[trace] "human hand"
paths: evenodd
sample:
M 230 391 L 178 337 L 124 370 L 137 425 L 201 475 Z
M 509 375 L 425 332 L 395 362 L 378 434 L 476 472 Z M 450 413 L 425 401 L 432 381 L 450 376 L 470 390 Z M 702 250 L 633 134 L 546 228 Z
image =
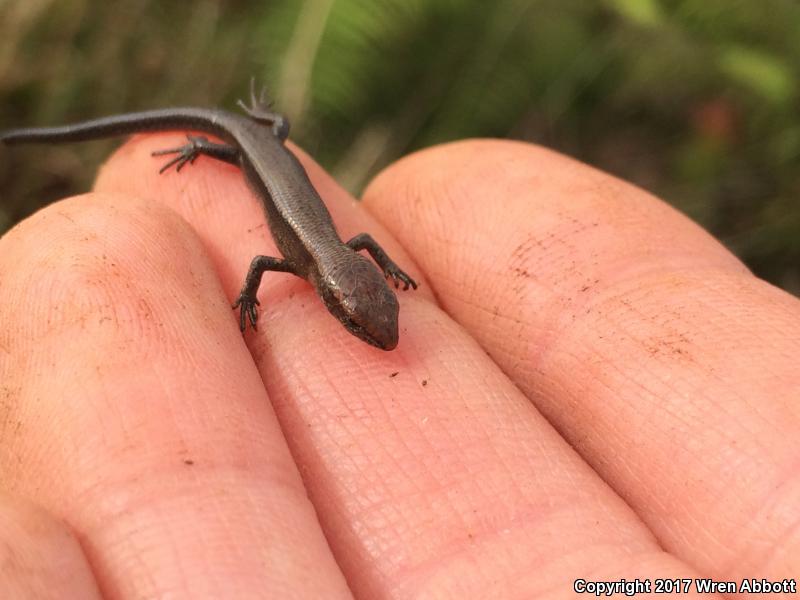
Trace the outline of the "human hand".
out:
M 183 137 L 177 134 L 133 138 L 104 167 L 92 195 L 53 205 L 15 229 L 0 242 L 0 380 L 3 384 L 0 472 L 6 489 L 45 508 L 39 513 L 20 499 L 3 499 L 4 539 L 21 557 L 5 577 L 20 589 L 51 590 L 53 597 L 89 597 L 99 589 L 109 597 L 348 597 L 562 597 L 571 594 L 573 579 L 786 577 L 798 572 L 798 415 L 800 310 L 796 299 L 754 278 L 710 236 L 640 190 L 539 148 L 508 142 L 468 142 L 431 149 L 393 165 L 368 188 L 365 207 L 388 227 L 383 229 L 315 166 L 306 163 L 344 238 L 368 230 L 424 286 L 414 294 L 402 293 L 400 346 L 390 354 L 370 347 L 342 330 L 303 280 L 269 273 L 260 289 L 260 331 L 241 337 L 230 305 L 253 254 L 276 254 L 260 209 L 235 168 L 203 159 L 181 173 L 159 176 L 150 152 Z M 388 229 L 403 244 L 418 266 L 390 240 Z

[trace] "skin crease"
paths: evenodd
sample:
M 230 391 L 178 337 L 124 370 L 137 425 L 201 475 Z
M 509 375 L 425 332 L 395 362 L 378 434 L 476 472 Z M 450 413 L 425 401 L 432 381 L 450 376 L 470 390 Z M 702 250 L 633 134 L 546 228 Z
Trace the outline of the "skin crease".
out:
M 64 590 L 72 590 L 72 597 L 90 600 L 101 598 L 90 567 L 77 541 L 65 524 L 54 519 L 40 508 L 23 499 L 0 492 L 0 578 L 0 585 L 5 599 L 20 599 L 33 598 L 45 600 L 64 598 Z
M 341 330 L 306 283 L 288 275 L 267 273 L 262 284 L 260 330 L 241 338 L 230 303 L 253 254 L 275 252 L 259 208 L 235 167 L 201 158 L 187 170 L 158 177 L 151 151 L 182 144 L 184 133 L 135 137 L 111 158 L 98 177 L 95 194 L 51 205 L 0 240 L 0 437 L 0 475 L 4 488 L 31 499 L 68 526 L 77 538 L 104 597 L 453 598 L 560 598 L 570 595 L 574 579 L 787 577 L 798 572 L 798 351 L 800 308 L 796 299 L 756 279 L 701 229 L 643 192 L 552 152 L 513 142 L 463 142 L 415 154 L 381 173 L 365 193 L 366 206 L 356 205 L 319 167 L 302 158 L 344 238 L 366 230 L 422 285 L 415 295 L 400 295 L 400 346 L 390 354 L 370 347 Z M 24 583 L 31 570 L 13 568 L 5 577 Z

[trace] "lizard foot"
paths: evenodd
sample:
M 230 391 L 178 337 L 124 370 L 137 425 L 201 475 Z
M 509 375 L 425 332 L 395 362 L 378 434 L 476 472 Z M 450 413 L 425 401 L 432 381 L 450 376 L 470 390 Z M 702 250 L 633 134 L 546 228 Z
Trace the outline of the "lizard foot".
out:
M 257 298 L 242 291 L 232 306 L 233 309 L 240 308 L 240 329 L 243 333 L 246 329 L 248 317 L 253 330 L 257 330 L 258 313 L 256 308 L 260 303 Z
M 384 275 L 387 279 L 391 277 L 395 284 L 395 288 L 399 288 L 401 281 L 404 285 L 403 290 L 407 290 L 411 287 L 416 290 L 419 285 L 412 278 L 395 264 L 391 262 L 384 270 Z
M 159 174 L 163 173 L 171 167 L 177 164 L 176 170 L 179 171 L 188 163 L 194 163 L 197 158 L 202 152 L 201 148 L 205 145 L 210 143 L 208 139 L 202 136 L 197 136 L 187 135 L 188 143 L 179 147 L 151 152 L 153 156 L 158 156 L 172 154 L 177 154 L 159 170 Z

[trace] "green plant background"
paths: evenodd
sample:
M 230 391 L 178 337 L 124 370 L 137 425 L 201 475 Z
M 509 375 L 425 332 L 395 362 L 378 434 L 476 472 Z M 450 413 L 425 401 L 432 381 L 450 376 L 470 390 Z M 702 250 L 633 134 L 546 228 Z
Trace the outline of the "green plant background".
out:
M 187 104 L 232 107 L 252 76 L 269 83 L 278 108 L 292 118 L 292 136 L 356 195 L 379 169 L 415 149 L 468 136 L 496 136 L 528 140 L 558 149 L 652 191 L 702 223 L 761 276 L 800 295 L 800 106 L 797 101 L 800 59 L 800 4 L 795 0 L 283 0 L 261 2 L 196 0 L 185 2 L 69 0 L 0 0 L 0 128 L 60 123 L 129 110 Z M 88 189 L 96 166 L 118 141 L 83 145 L 0 150 L 0 232 L 51 199 Z

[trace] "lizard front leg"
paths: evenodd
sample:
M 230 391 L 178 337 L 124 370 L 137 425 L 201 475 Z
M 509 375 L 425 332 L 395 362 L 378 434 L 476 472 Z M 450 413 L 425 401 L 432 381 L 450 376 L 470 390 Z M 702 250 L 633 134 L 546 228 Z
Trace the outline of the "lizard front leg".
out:
M 411 286 L 414 290 L 418 287 L 416 282 L 395 263 L 389 257 L 376 241 L 367 232 L 357 235 L 347 242 L 347 246 L 356 251 L 364 249 L 367 250 L 374 260 L 380 267 L 387 278 L 391 277 L 395 284 L 395 288 L 399 287 L 399 281 L 404 283 L 404 290 L 406 290 Z
M 256 296 L 264 271 L 271 271 L 296 273 L 292 266 L 284 259 L 260 255 L 255 257 L 252 261 L 240 293 L 233 305 L 233 309 L 240 308 L 240 331 L 245 332 L 248 317 L 253 330 L 257 329 L 257 307 L 260 303 Z

